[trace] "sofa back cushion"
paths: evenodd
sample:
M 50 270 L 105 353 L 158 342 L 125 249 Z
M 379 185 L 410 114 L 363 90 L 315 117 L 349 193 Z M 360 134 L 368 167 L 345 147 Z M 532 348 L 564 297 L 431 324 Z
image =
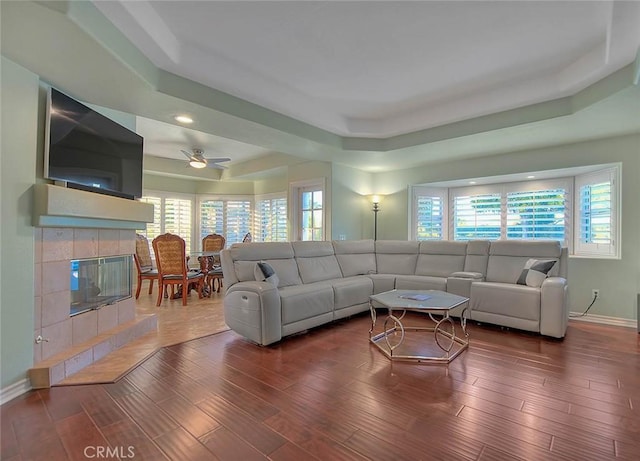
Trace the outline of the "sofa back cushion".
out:
M 556 260 L 558 262 L 549 273 L 550 277 L 558 274 L 562 249 L 560 243 L 556 241 L 527 241 L 509 240 L 507 241 L 495 241 L 490 244 L 486 278 L 487 282 L 516 283 L 527 261 L 532 258 L 544 260 Z
M 488 258 L 489 256 L 490 241 L 486 240 L 472 240 L 467 242 L 467 251 L 465 259 L 464 272 L 477 272 L 485 275 L 487 271 Z
M 246 281 L 255 280 L 254 270 L 258 261 L 265 261 L 273 268 L 277 275 L 279 280 L 279 287 L 295 285 L 300 285 L 302 282 L 299 275 L 298 267 L 294 258 L 294 251 L 291 243 L 287 242 L 261 242 L 255 243 L 234 244 L 228 251 L 233 261 L 234 271 L 238 281 Z
M 363 275 L 376 273 L 376 262 L 374 241 L 371 239 L 369 240 L 345 241 L 333 241 L 333 244 L 336 257 L 344 277 L 359 275 Z
M 342 274 L 335 255 L 332 243 L 328 241 L 298 241 L 292 243 L 301 279 L 306 284 L 331 279 L 342 278 Z
M 415 273 L 417 275 L 441 277 L 446 277 L 455 272 L 464 270 L 467 243 L 454 241 L 422 241 L 419 245 L 419 251 Z
M 375 241 L 377 273 L 382 274 L 414 275 L 415 273 L 419 247 L 419 241 L 395 241 L 390 240 L 386 241 Z

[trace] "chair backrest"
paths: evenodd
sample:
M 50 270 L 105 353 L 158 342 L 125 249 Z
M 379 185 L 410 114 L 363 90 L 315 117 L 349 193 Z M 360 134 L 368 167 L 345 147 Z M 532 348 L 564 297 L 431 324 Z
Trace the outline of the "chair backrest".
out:
M 245 234 L 242 241 L 243 243 L 247 243 L 252 242 L 252 234 L 249 232 Z
M 139 266 L 138 270 L 145 271 L 153 269 L 149 244 L 148 240 L 145 236 L 140 234 L 136 234 L 136 249 L 135 258 L 136 262 Z
M 225 248 L 226 241 L 225 237 L 219 234 L 209 234 L 202 239 L 202 250 L 205 252 L 218 252 Z
M 154 239 L 152 243 L 156 258 L 157 270 L 162 276 L 171 275 L 185 275 L 187 270 L 186 261 L 186 248 L 185 241 L 178 235 L 168 233 L 159 236 Z

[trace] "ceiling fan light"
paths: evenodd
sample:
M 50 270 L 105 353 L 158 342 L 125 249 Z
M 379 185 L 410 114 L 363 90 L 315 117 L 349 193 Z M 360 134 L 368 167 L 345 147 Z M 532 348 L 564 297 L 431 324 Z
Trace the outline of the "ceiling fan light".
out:
M 191 160 L 189 163 L 191 167 L 200 169 L 206 167 L 206 163 L 201 161 L 195 160 Z
M 193 123 L 193 119 L 189 116 L 184 114 L 180 114 L 174 117 L 174 119 L 180 123 L 189 124 Z

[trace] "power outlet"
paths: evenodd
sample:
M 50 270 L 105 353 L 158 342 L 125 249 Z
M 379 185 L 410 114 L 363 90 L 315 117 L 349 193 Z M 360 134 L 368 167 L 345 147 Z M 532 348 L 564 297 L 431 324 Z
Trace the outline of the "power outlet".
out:
M 594 298 L 599 297 L 599 289 L 592 289 L 592 297 Z

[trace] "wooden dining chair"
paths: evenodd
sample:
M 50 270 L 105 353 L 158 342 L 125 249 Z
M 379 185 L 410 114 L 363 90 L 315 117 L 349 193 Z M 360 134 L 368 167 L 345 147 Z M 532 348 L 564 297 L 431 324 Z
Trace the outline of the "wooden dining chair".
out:
M 148 293 L 152 294 L 154 282 L 158 277 L 158 271 L 152 267 L 153 265 L 150 252 L 149 241 L 144 235 L 136 234 L 136 251 L 134 255 L 134 259 L 138 276 L 135 298 L 138 300 L 143 280 L 149 280 L 149 288 Z
M 196 284 L 196 288 L 200 299 L 202 295 L 205 273 L 189 271 L 186 260 L 186 250 L 185 241 L 178 235 L 168 233 L 159 236 L 152 240 L 152 244 L 155 254 L 158 273 L 158 282 L 160 286 L 157 302 L 157 306 L 160 306 L 162 299 L 162 294 L 168 286 L 182 285 L 182 302 L 183 306 L 187 304 L 187 296 L 190 290 L 190 284 Z
M 201 264 L 206 274 L 205 283 L 211 294 L 214 290 L 217 281 L 217 292 L 219 293 L 222 286 L 223 277 L 219 255 L 211 255 L 211 258 L 207 257 L 207 261 L 201 261 Z M 202 239 L 202 248 L 204 253 L 218 253 L 225 248 L 226 240 L 224 236 L 219 234 L 209 234 Z

